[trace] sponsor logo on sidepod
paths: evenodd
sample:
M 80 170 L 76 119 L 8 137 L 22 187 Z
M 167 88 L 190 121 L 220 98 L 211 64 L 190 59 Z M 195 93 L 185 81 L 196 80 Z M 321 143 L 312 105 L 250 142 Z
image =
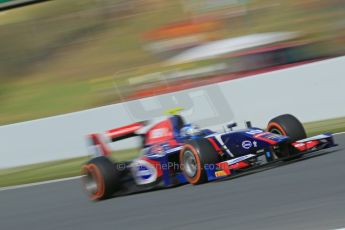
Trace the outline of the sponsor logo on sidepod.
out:
M 134 162 L 133 162 L 131 167 L 133 176 L 135 180 L 135 181 L 138 185 L 142 185 L 151 183 L 157 180 L 157 171 L 155 167 L 153 165 L 146 161 L 142 160 L 138 160 Z
M 252 146 L 252 142 L 247 140 L 242 142 L 242 147 L 245 149 L 250 149 Z

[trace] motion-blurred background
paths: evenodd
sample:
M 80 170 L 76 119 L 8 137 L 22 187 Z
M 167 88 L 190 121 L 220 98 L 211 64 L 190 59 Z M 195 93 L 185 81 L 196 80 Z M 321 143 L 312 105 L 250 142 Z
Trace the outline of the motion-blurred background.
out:
M 271 71 L 345 54 L 345 0 L 177 0 L 84 0 L 80 1 L 60 0 L 52 0 L 41 3 L 0 11 L 0 124 L 5 124 L 59 114 L 182 89 L 251 75 L 257 73 Z M 12 1 L 0 0 L 0 8 Z

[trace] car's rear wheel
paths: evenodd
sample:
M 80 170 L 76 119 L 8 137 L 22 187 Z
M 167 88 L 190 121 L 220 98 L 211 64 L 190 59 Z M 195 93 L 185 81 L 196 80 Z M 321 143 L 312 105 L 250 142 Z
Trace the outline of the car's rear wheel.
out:
M 110 197 L 117 191 L 121 188 L 120 177 L 120 173 L 117 168 L 115 164 L 109 159 L 105 157 L 98 157 L 92 159 L 86 164 L 82 168 L 82 183 L 84 188 L 91 200 L 100 200 L 105 199 Z
M 183 148 L 180 153 L 179 158 L 182 172 L 183 172 L 188 182 L 192 184 L 199 184 L 207 182 L 208 179 L 206 169 L 207 171 L 207 167 L 214 167 L 217 165 L 214 165 L 220 161 L 220 159 L 218 154 L 215 150 L 212 145 L 208 140 L 204 139 L 197 140 L 193 140 L 185 144 Z

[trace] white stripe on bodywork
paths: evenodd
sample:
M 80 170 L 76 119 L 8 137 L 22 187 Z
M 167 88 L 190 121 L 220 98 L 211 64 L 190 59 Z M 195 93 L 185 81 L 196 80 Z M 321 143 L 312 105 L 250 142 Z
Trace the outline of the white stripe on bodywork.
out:
M 257 155 L 252 154 L 248 154 L 246 155 L 232 159 L 225 161 L 228 165 L 232 165 L 245 160 L 256 156 Z
M 297 141 L 299 143 L 301 143 L 315 140 L 319 140 L 331 137 L 330 135 L 321 134 L 319 135 L 308 138 Z
M 224 134 L 213 134 L 206 136 L 206 138 L 213 137 L 217 138 L 216 139 L 222 147 L 224 149 L 225 149 L 228 154 L 232 157 L 234 157 L 234 156 L 224 143 L 221 137 L 223 135 L 227 133 L 222 133 Z
M 181 146 L 177 147 L 167 150 L 166 153 L 169 153 L 181 150 L 183 147 L 184 146 Z

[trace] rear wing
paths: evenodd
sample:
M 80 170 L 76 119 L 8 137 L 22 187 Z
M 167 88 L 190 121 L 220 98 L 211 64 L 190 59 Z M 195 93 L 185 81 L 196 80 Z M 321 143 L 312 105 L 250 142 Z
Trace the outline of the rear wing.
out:
M 146 122 L 138 122 L 129 125 L 109 130 L 108 129 L 105 133 L 99 134 L 97 133 L 91 134 L 87 136 L 89 151 L 92 154 L 96 157 L 99 156 L 110 156 L 112 152 L 110 148 L 109 147 L 108 143 L 114 142 L 132 137 L 141 135 L 136 132 L 145 126 Z

